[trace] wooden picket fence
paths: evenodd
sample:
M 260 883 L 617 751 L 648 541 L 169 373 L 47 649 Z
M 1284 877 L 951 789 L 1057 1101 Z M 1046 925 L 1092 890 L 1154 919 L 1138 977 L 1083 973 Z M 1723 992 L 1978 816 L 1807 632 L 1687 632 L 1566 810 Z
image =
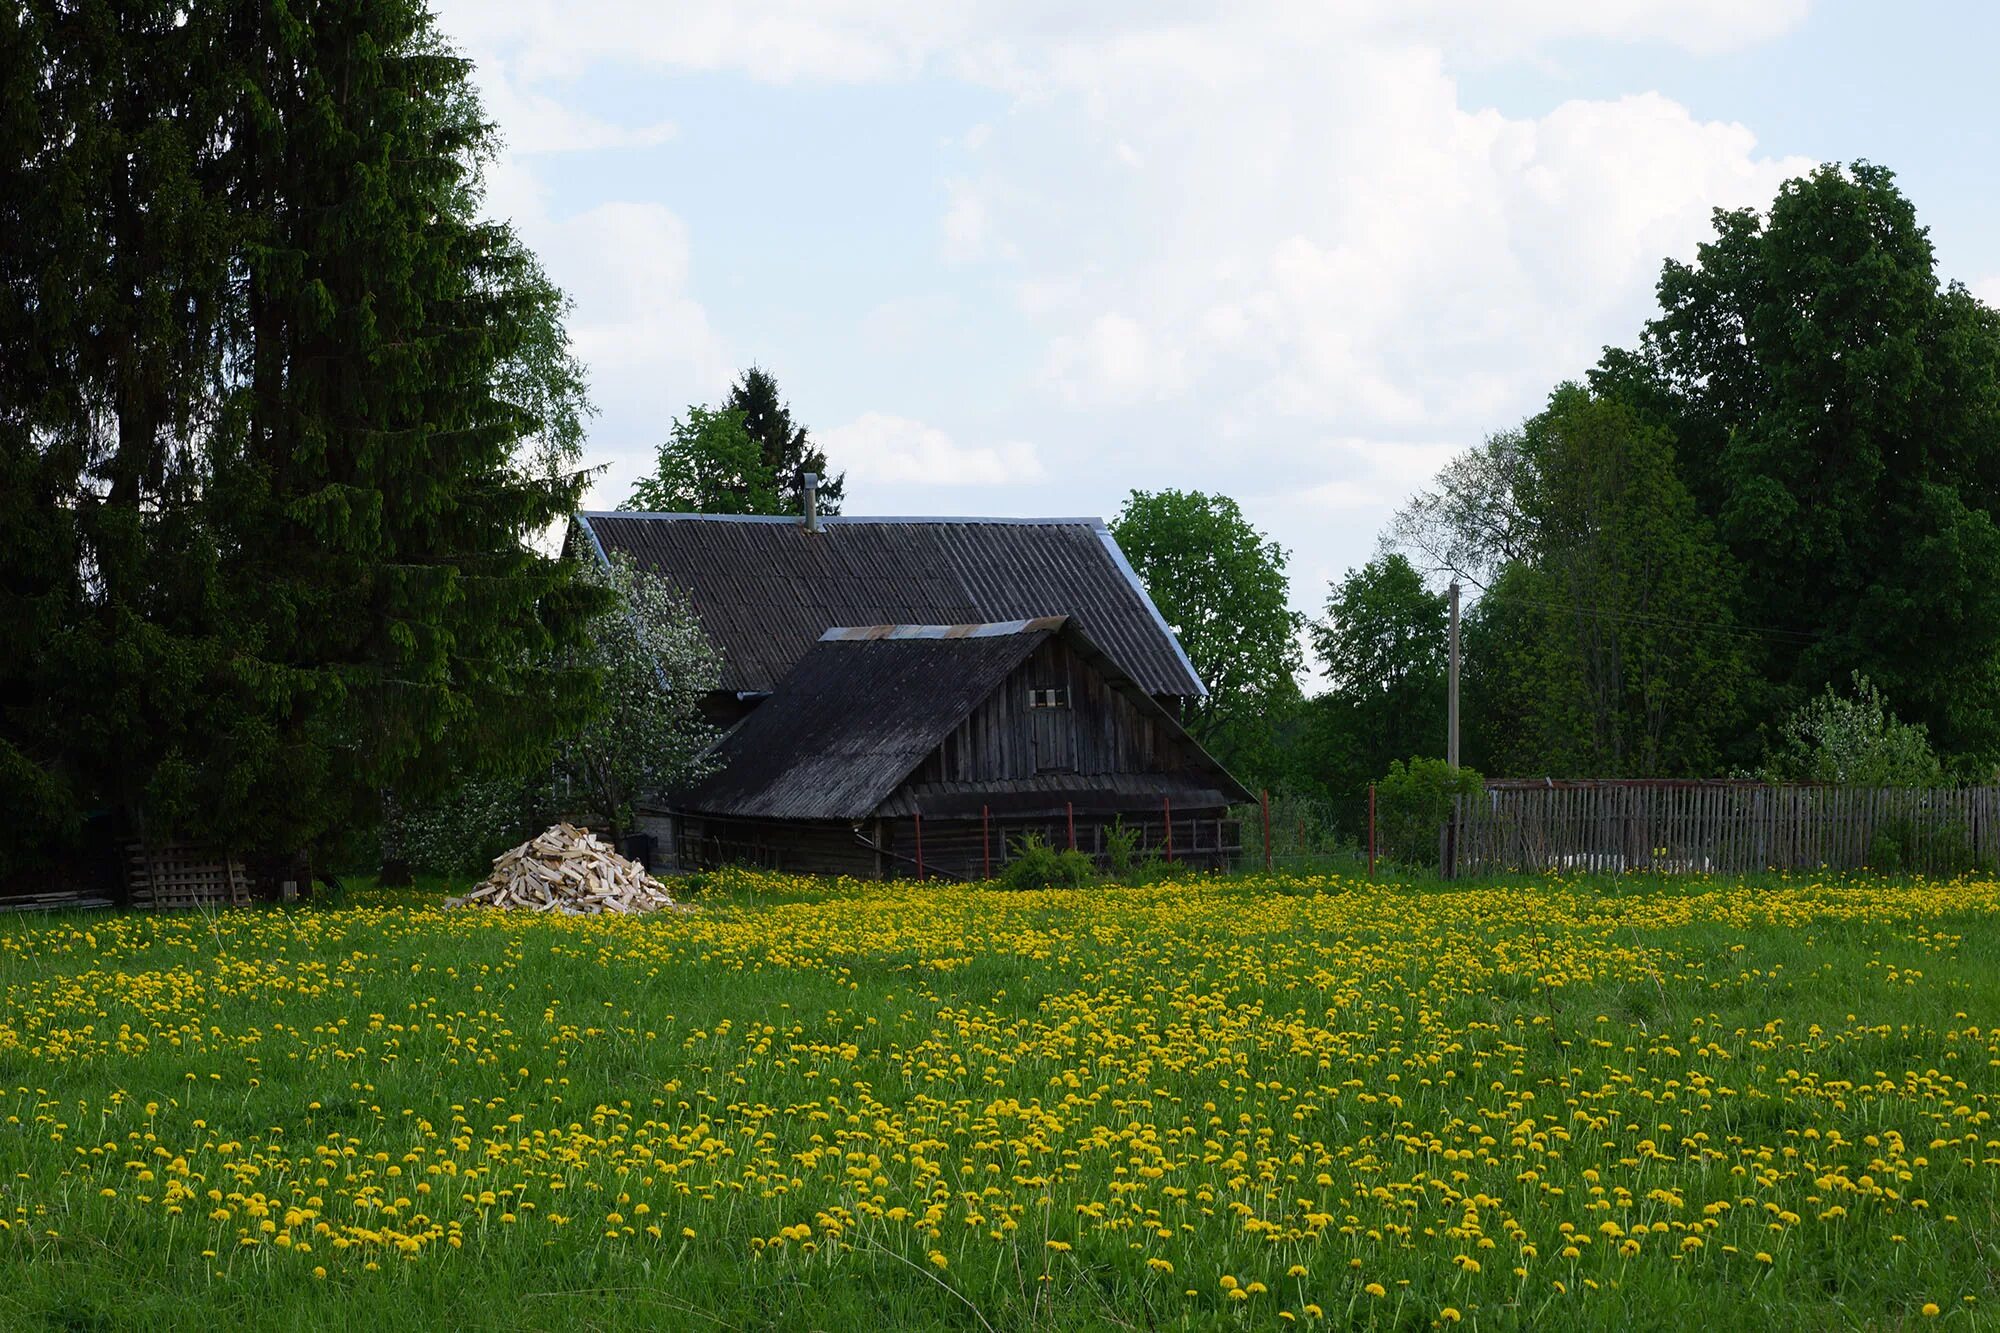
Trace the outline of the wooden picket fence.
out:
M 1935 874 L 2000 863 L 2000 786 L 1947 789 L 1878 789 L 1724 781 L 1593 781 L 1497 780 L 1479 795 L 1456 798 L 1453 814 L 1440 832 L 1440 868 L 1449 877 L 1516 871 L 1710 873 L 1733 874 L 1771 870 L 1893 868 Z M 1892 847 L 1900 866 L 1884 867 Z

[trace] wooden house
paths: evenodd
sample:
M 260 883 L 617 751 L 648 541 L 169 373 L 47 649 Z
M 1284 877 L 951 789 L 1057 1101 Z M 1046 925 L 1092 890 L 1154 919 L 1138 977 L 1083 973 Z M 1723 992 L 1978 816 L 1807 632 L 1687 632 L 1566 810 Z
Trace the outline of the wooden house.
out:
M 978 877 L 1002 864 L 1026 833 L 1097 854 L 1121 824 L 1154 853 L 1203 865 L 1228 863 L 1239 840 L 1227 809 L 1250 795 L 1179 726 L 1182 704 L 1205 693 L 1188 660 L 1101 520 L 797 518 L 586 513 L 572 533 L 602 559 L 619 552 L 683 590 L 723 661 L 722 679 L 706 708 L 724 730 L 711 777 L 642 811 L 642 826 L 659 838 L 662 859 L 683 869 L 738 862 L 812 873 Z

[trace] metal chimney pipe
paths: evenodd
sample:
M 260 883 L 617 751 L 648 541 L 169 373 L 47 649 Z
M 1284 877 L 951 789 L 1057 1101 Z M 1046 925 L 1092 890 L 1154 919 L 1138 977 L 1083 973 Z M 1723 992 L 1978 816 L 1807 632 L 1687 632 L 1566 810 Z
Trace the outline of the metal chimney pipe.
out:
M 817 509 L 818 475 L 812 472 L 804 472 L 801 477 L 803 496 L 803 516 L 804 526 L 807 531 L 816 532 L 821 530 Z

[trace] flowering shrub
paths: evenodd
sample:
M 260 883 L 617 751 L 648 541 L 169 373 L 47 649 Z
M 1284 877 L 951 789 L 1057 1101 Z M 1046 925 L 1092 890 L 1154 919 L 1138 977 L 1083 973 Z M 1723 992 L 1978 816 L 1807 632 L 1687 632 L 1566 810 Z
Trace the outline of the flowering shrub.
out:
M 1880 690 L 1858 671 L 1853 676 L 1854 697 L 1839 695 L 1831 686 L 1786 719 L 1770 767 L 1770 779 L 1878 787 L 1929 787 L 1943 783 L 1944 771 L 1930 744 L 1926 727 L 1897 720 Z
M 390 800 L 382 837 L 384 860 L 405 859 L 414 867 L 445 874 L 482 872 L 492 857 L 559 819 L 572 819 L 614 834 L 630 827 L 635 801 L 696 779 L 709 768 L 704 753 L 717 734 L 700 712 L 702 698 L 719 680 L 720 661 L 685 598 L 669 583 L 638 569 L 622 552 L 591 575 L 614 593 L 609 609 L 592 622 L 585 658 L 600 680 L 597 711 L 589 722 L 554 746 L 552 759 L 521 776 L 462 776 L 437 800 L 405 804 Z
M 546 826 L 552 802 L 551 785 L 545 776 L 539 781 L 486 778 L 464 778 L 440 799 L 406 808 L 393 808 L 385 822 L 383 844 L 384 860 L 403 860 L 415 868 L 443 875 L 482 875 L 496 855 Z
M 671 583 L 641 570 L 620 552 L 597 575 L 615 595 L 614 606 L 592 626 L 590 659 L 601 675 L 601 707 L 594 719 L 559 748 L 558 769 L 579 807 L 613 830 L 628 828 L 636 798 L 671 790 L 702 775 L 710 767 L 703 754 L 718 734 L 700 712 L 702 697 L 720 681 L 720 658 L 708 640 L 686 598 Z

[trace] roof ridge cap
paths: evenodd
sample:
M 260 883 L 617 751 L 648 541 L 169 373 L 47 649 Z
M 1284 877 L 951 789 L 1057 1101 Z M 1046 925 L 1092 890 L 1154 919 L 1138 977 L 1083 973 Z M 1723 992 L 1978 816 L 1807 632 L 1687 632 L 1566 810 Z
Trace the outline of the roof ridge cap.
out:
M 1005 621 L 940 624 L 901 623 L 860 626 L 831 626 L 821 633 L 818 642 L 925 641 L 952 640 L 996 637 L 1043 632 L 1059 632 L 1072 621 L 1066 614 Z
M 849 526 L 871 524 L 898 524 L 1052 526 L 1082 526 L 1097 529 L 1107 529 L 1106 521 L 1098 516 L 920 515 L 843 515 L 821 515 L 818 520 L 822 526 Z M 659 511 L 594 510 L 577 512 L 576 517 L 587 522 L 602 519 L 640 519 L 803 526 L 802 518 L 795 515 L 734 515 Z

